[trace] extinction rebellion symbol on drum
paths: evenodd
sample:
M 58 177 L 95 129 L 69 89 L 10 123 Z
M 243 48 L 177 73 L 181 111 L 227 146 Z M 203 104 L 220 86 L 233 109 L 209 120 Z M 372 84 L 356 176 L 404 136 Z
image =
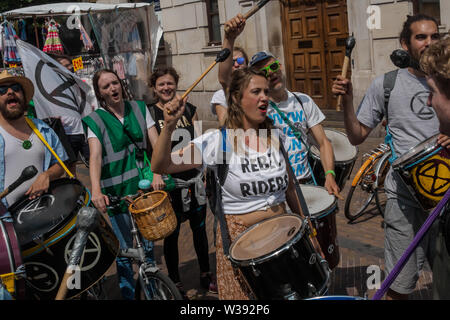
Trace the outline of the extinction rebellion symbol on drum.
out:
M 450 183 L 450 166 L 448 162 L 439 157 L 433 157 L 419 166 L 413 170 L 413 177 L 416 184 L 420 190 L 423 195 L 429 198 L 435 199 L 444 195 L 448 188 Z

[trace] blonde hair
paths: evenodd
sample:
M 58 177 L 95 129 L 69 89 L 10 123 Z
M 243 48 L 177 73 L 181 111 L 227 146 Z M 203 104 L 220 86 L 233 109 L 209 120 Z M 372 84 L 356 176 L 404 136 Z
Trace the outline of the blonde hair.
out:
M 435 79 L 437 84 L 439 88 L 446 96 L 450 98 L 450 38 L 445 38 L 431 45 L 424 53 L 421 58 L 420 63 L 422 70 L 429 76 Z

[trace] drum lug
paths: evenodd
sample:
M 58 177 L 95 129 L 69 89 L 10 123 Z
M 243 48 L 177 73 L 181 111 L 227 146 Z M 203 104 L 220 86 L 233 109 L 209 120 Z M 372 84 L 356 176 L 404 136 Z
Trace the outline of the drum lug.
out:
M 292 246 L 290 249 L 291 253 L 292 260 L 293 259 L 297 259 L 299 256 L 299 254 L 297 250 Z
M 311 283 L 309 283 L 307 284 L 308 288 L 309 296 L 312 297 L 317 295 L 317 290 L 315 286 Z
M 257 277 L 258 277 L 262 274 L 261 273 L 258 269 L 256 269 L 254 264 L 251 265 L 251 266 L 253 274 Z

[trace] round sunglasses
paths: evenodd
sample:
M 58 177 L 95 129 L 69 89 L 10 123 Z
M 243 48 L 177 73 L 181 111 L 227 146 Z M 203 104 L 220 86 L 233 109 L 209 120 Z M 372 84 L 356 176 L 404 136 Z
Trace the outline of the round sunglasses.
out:
M 265 76 L 268 77 L 270 73 L 272 73 L 276 72 L 280 69 L 281 63 L 277 60 L 275 60 L 275 61 L 268 65 L 260 69 L 260 70 L 264 72 Z

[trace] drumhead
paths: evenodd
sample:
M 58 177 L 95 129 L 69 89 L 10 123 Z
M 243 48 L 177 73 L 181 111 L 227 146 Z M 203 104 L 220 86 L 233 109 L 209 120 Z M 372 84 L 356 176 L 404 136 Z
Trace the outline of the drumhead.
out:
M 410 149 L 400 157 L 396 160 L 394 161 L 392 165 L 393 167 L 397 167 L 414 159 L 419 155 L 424 152 L 430 151 L 436 147 L 437 145 L 437 138 L 439 134 L 436 135 L 431 137 L 422 142 L 416 146 Z
M 244 261 L 259 258 L 271 253 L 280 248 L 293 238 L 300 230 L 302 226 L 302 220 L 299 216 L 291 215 L 282 215 L 265 220 L 253 226 L 247 230 L 231 245 L 230 252 L 230 257 L 236 261 Z
M 48 192 L 38 198 L 31 200 L 26 197 L 22 198 L 10 208 L 11 213 L 14 219 L 14 225 L 19 241 L 22 245 L 30 242 L 35 238 L 51 232 L 64 222 L 69 220 L 76 213 L 76 209 L 80 207 L 84 203 L 85 197 L 85 190 L 81 183 L 77 180 L 71 179 L 60 179 L 51 182 Z
M 327 188 L 317 186 L 309 185 L 300 185 L 303 194 L 310 214 L 312 218 L 317 218 L 328 212 L 335 207 L 336 198 L 334 195 L 330 195 L 326 189 Z
M 334 130 L 328 129 L 324 129 L 325 133 L 327 137 L 330 141 L 332 145 L 336 162 L 346 162 L 354 159 L 357 155 L 357 148 L 350 143 L 346 134 L 342 132 Z M 311 150 L 312 154 L 318 158 L 320 158 L 320 151 L 316 146 L 312 145 Z

